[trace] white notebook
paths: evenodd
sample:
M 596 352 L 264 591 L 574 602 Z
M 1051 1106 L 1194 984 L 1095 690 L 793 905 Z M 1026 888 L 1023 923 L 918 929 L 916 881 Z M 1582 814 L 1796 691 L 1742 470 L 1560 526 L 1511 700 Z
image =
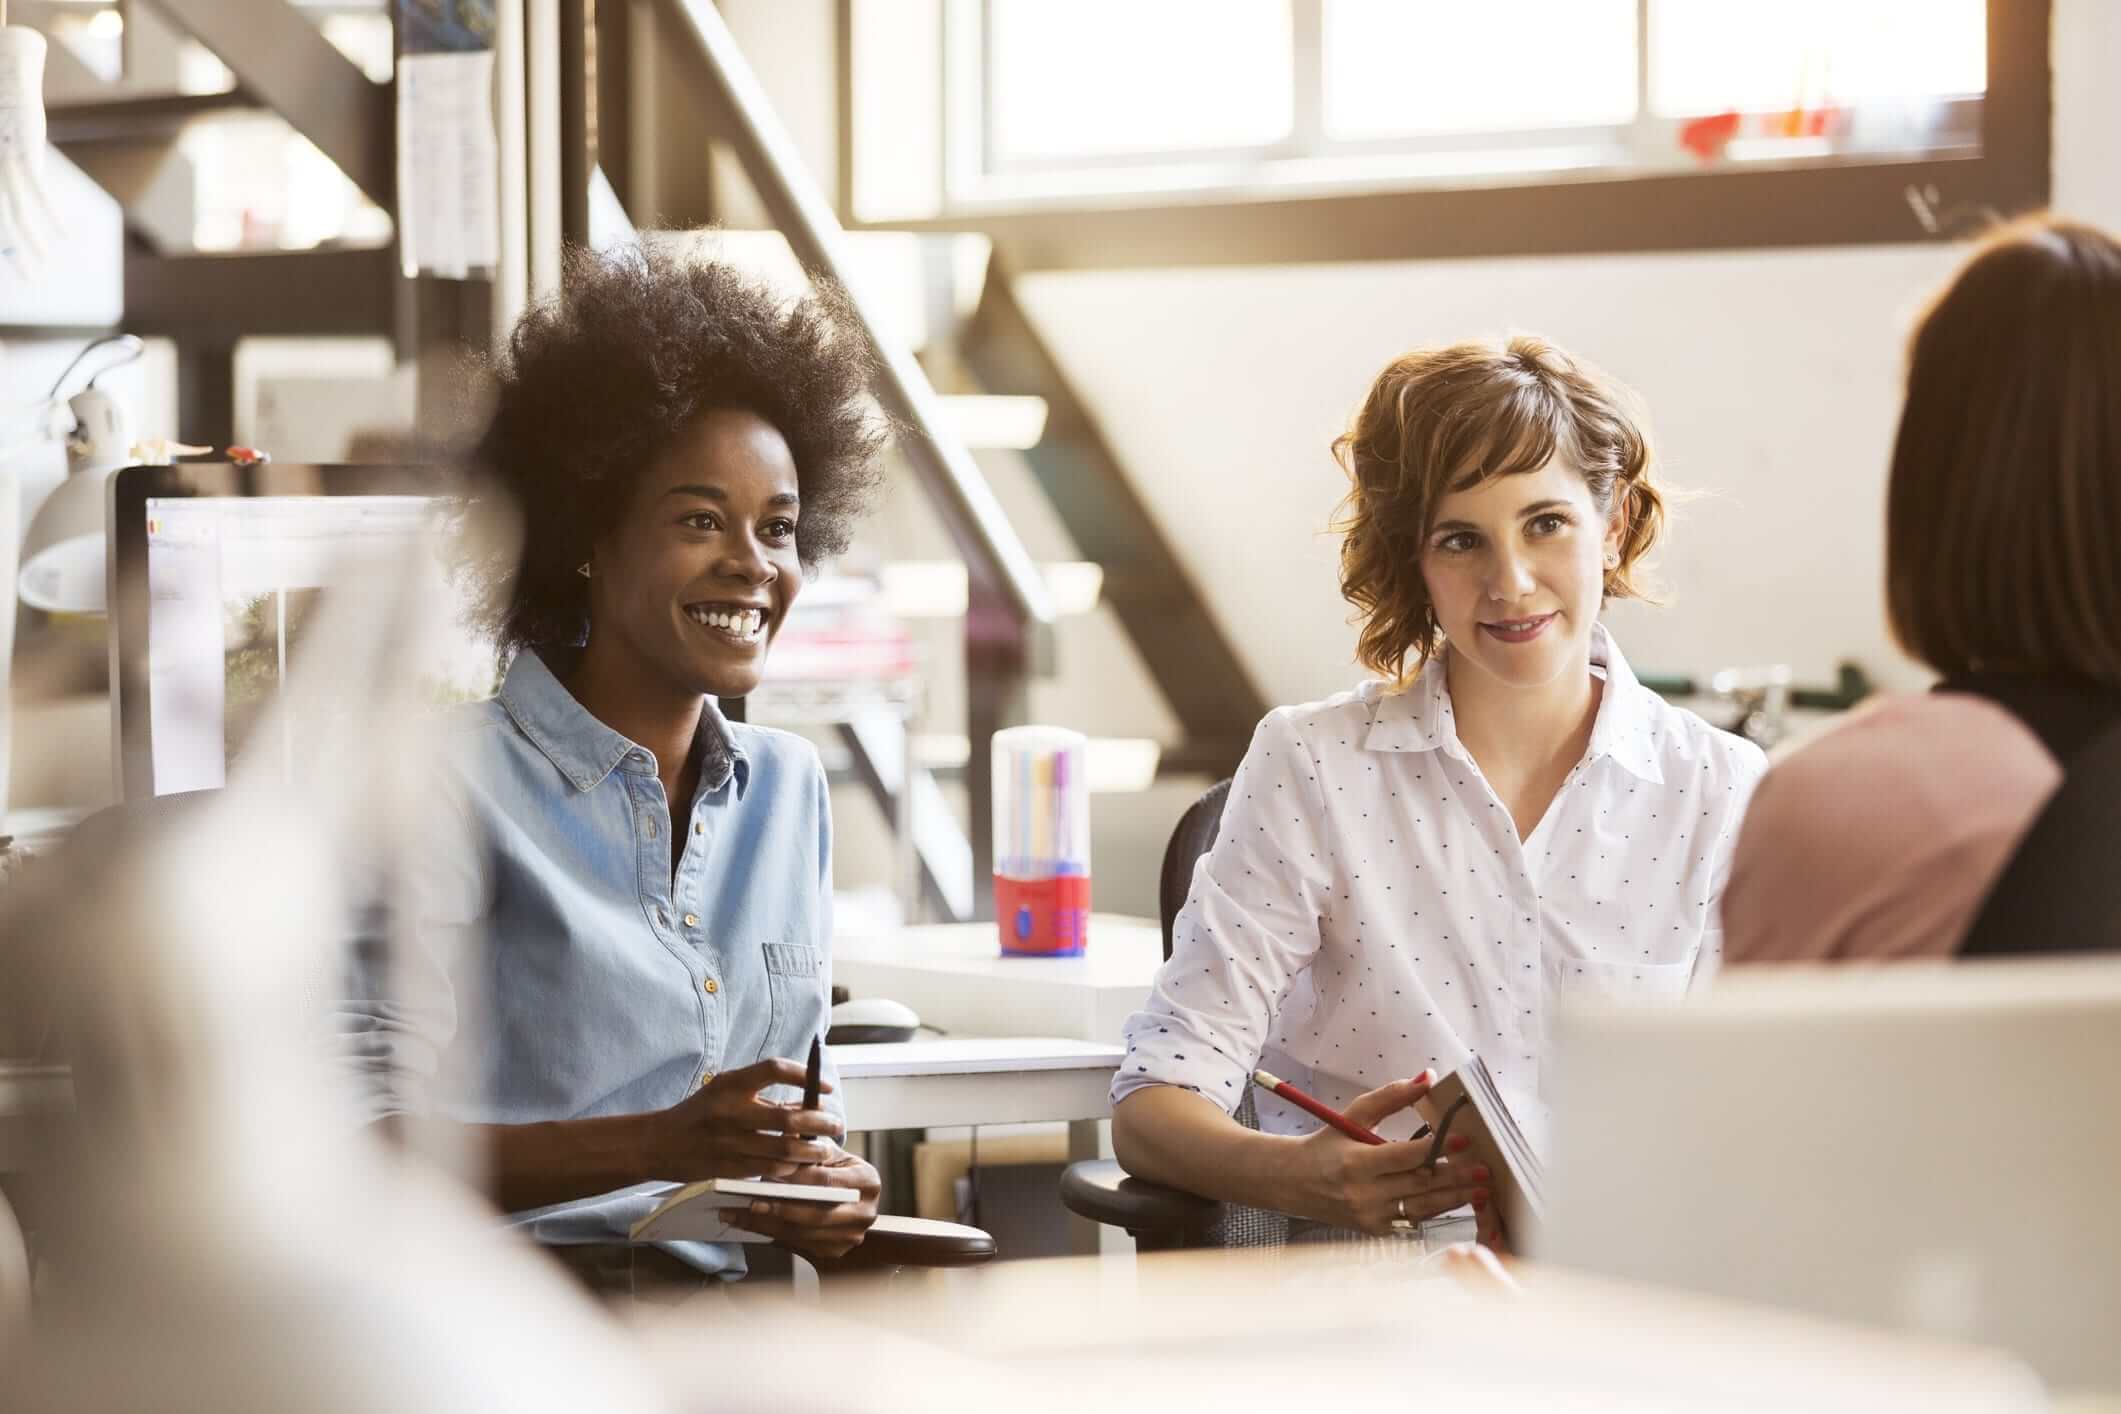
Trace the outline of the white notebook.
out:
M 1465 1102 L 1452 1122 L 1449 1134 L 1469 1136 L 1474 1142 L 1468 1157 L 1487 1163 L 1493 1176 L 1490 1186 L 1506 1229 L 1540 1218 L 1543 1208 L 1543 1165 L 1477 1054 L 1432 1087 L 1428 1098 L 1438 1116 Z M 1483 1219 L 1480 1230 L 1484 1236 L 1492 1225 Z
M 714 1179 L 673 1190 L 657 1208 L 634 1224 L 629 1233 L 635 1242 L 690 1241 L 725 1243 L 757 1243 L 771 1240 L 759 1234 L 726 1222 L 724 1217 L 740 1217 L 754 1200 L 801 1202 L 828 1208 L 860 1199 L 856 1189 L 821 1185 L 805 1185 L 759 1180 Z

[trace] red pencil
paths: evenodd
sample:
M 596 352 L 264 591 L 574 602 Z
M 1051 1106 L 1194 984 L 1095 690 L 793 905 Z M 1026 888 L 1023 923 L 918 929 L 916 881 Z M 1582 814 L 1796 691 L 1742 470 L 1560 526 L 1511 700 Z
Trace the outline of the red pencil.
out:
M 1382 1145 L 1388 1141 L 1290 1084 L 1263 1070 L 1256 1070 L 1251 1077 L 1255 1083 L 1303 1109 L 1344 1134 L 1365 1144 Z

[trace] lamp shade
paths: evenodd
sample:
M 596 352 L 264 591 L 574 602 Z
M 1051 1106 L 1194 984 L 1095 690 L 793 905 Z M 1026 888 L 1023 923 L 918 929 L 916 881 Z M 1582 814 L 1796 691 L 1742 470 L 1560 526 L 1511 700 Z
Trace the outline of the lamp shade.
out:
M 115 399 L 92 383 L 67 402 L 76 422 L 67 444 L 68 474 L 35 514 L 23 543 L 17 585 L 21 600 L 46 612 L 101 615 L 106 613 L 106 565 L 105 487 L 109 476 L 128 461 L 130 439 L 123 411 Z
M 23 544 L 17 590 L 23 602 L 46 612 L 99 615 L 106 612 L 104 491 L 109 471 L 90 469 L 71 473 L 47 498 L 33 518 Z

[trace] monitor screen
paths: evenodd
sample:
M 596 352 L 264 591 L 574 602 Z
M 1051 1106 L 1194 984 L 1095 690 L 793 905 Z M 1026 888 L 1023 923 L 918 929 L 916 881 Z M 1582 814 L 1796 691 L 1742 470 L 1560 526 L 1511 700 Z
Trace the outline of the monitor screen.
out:
M 307 628 L 325 594 L 358 593 L 382 575 L 427 574 L 449 627 L 427 662 L 406 665 L 437 704 L 490 696 L 497 682 L 495 649 L 464 623 L 460 596 L 432 534 L 440 506 L 436 496 L 404 493 L 350 468 L 334 489 L 347 494 L 271 494 L 271 484 L 252 481 L 257 494 L 217 494 L 211 477 L 172 478 L 166 469 L 118 498 L 120 556 L 140 563 L 114 565 L 119 611 L 112 651 L 123 659 L 119 705 L 122 790 L 130 797 L 219 788 L 246 753 L 267 752 L 290 771 L 303 746 L 299 714 L 269 711 L 280 699 Z M 145 589 L 125 592 L 126 571 Z

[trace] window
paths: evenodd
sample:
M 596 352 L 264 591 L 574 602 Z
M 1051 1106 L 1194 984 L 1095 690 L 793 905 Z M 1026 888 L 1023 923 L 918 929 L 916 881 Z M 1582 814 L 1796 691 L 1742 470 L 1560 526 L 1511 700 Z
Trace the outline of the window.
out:
M 2051 0 L 893 0 L 845 0 L 841 7 L 841 210 L 857 228 L 981 232 L 1015 270 L 1439 258 L 1905 242 L 1969 234 L 1992 218 L 2046 206 L 2050 191 Z
M 1988 68 L 1987 0 L 1480 0 L 950 0 L 944 11 L 948 131 L 944 200 L 953 209 L 999 208 L 1117 193 L 1402 188 L 1536 180 L 1539 174 L 1627 176 L 1979 154 Z

